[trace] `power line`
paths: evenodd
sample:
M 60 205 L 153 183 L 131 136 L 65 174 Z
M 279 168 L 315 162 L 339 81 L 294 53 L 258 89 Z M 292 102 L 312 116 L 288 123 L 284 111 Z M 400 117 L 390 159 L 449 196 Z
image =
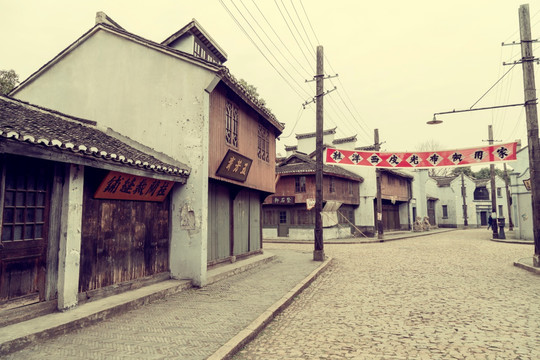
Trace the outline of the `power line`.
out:
M 247 32 L 244 28 L 239 22 L 222 0 L 220 0 L 220 2 L 225 9 L 229 14 L 230 15 L 237 25 L 248 38 L 266 60 L 279 75 L 300 98 L 304 98 L 303 97 L 291 84 L 281 73 L 272 63 Z
M 305 59 L 308 64 L 312 63 L 310 61 L 305 54 L 302 48 L 287 21 L 277 2 L 277 0 L 274 0 L 274 2 L 280 13 L 292 36 Z M 313 66 L 312 69 L 313 73 L 315 72 Z

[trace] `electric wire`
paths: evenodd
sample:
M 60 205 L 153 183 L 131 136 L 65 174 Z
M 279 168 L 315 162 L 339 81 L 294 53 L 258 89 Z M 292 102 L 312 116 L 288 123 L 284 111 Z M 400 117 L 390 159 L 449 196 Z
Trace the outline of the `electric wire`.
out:
M 274 2 L 280 13 L 292 36 L 305 59 L 308 64 L 310 63 L 310 61 L 305 54 L 294 33 L 288 23 L 282 11 L 277 2 L 277 0 L 274 0 Z M 313 67 L 312 68 L 314 74 L 315 72 L 315 71 Z
M 306 76 L 301 74 L 297 67 L 293 65 L 293 64 L 290 60 L 291 58 L 296 59 L 289 50 L 290 56 L 285 56 L 281 50 L 280 46 L 277 45 L 268 34 L 254 16 L 249 9 L 242 0 L 240 1 L 248 13 L 262 31 L 266 37 L 274 47 L 278 51 L 281 56 L 289 65 L 299 76 L 301 78 Z M 266 22 L 272 30 L 278 39 L 281 40 L 281 39 L 277 34 L 260 9 L 254 0 L 251 0 L 255 6 Z M 284 49 L 288 49 L 282 41 L 281 42 Z M 309 72 L 302 68 L 308 75 L 309 77 Z
M 279 61 L 261 38 L 257 32 L 243 14 L 233 1 L 231 0 L 231 2 L 238 12 L 242 17 L 247 24 L 251 29 L 254 34 L 256 35 L 260 42 L 266 49 L 276 62 L 278 64 L 282 67 L 284 72 L 292 79 L 294 79 L 284 66 L 282 66 L 280 61 Z M 307 94 L 309 94 L 306 90 L 301 87 Z M 264 57 L 269 61 L 268 58 Z M 240 0 L 242 3 L 243 4 L 242 0 Z M 273 68 L 277 70 L 275 67 Z
M 237 25 L 250 41 L 257 49 L 266 60 L 278 74 L 296 94 L 301 98 L 303 98 L 303 97 L 294 86 L 291 85 L 291 84 L 281 73 L 272 63 L 256 43 L 247 32 L 244 28 L 239 22 L 223 1 L 224 0 L 220 0 L 220 2 L 230 16 Z

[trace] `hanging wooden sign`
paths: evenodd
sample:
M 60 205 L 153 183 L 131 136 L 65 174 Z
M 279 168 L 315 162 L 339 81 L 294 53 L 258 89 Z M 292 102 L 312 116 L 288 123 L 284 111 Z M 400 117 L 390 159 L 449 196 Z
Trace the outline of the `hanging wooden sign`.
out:
M 246 181 L 252 162 L 252 160 L 234 151 L 229 149 L 222 161 L 216 173 L 216 175 L 235 180 L 242 182 Z
M 348 150 L 342 150 L 331 148 L 326 149 L 325 163 L 345 165 L 368 166 L 379 168 L 422 168 L 449 167 L 478 165 L 486 163 L 504 162 L 516 160 L 516 150 L 517 142 L 498 145 L 493 145 L 467 149 L 434 151 L 424 152 L 380 152 Z
M 523 180 L 524 185 L 527 191 L 531 191 L 531 182 L 530 177 L 529 179 Z
M 94 195 L 94 198 L 103 199 L 131 200 L 140 201 L 151 201 L 162 202 L 167 196 L 174 184 L 174 181 L 159 180 L 112 171 L 110 171 L 98 188 Z

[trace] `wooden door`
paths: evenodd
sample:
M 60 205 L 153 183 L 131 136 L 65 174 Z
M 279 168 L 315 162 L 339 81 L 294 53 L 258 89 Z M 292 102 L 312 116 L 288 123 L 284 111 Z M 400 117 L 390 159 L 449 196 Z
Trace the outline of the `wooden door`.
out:
M 383 230 L 400 230 L 399 207 L 398 205 L 390 204 L 386 204 L 382 203 L 383 217 Z
M 237 255 L 245 253 L 249 251 L 250 222 L 250 195 L 248 190 L 244 189 L 239 192 L 233 202 L 234 226 L 234 249 L 233 254 Z
M 226 258 L 231 255 L 230 244 L 230 196 L 229 189 L 225 186 L 213 181 L 209 181 L 209 188 L 208 225 L 207 261 L 211 261 Z
M 17 157 L 6 157 L 3 162 L 2 171 L 2 231 L 0 245 L 0 303 L 10 300 L 18 299 L 25 303 L 44 300 L 46 259 L 50 189 L 52 177 L 50 169 L 53 167 L 47 162 L 29 158 Z
M 290 220 L 289 217 L 289 211 L 288 211 L 284 209 L 279 209 L 278 213 L 279 217 L 278 228 L 278 237 L 288 237 L 289 235 Z
M 436 225 L 435 203 L 435 201 L 433 200 L 428 200 L 427 207 L 428 216 L 430 224 L 431 225 Z

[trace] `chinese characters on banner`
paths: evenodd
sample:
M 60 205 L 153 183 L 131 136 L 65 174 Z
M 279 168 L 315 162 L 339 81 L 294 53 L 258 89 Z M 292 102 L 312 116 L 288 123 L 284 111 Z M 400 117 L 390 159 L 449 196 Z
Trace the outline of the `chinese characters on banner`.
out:
M 330 148 L 326 149 L 326 163 L 348 165 L 371 166 L 381 168 L 422 168 L 445 167 L 478 165 L 486 163 L 501 162 L 516 160 L 516 148 L 517 142 L 498 145 L 493 145 L 475 148 L 456 150 L 433 151 L 427 152 L 381 152 L 346 150 L 341 150 Z
M 229 149 L 227 153 L 223 159 L 216 173 L 216 175 L 235 180 L 245 182 L 249 173 L 250 168 L 252 163 L 252 160 L 236 152 Z
M 174 185 L 174 181 L 159 180 L 111 171 L 102 182 L 95 193 L 93 198 L 104 199 L 130 200 L 141 201 L 153 201 L 160 202 L 164 200 Z
M 281 205 L 294 205 L 295 203 L 295 196 L 272 196 L 272 204 Z

